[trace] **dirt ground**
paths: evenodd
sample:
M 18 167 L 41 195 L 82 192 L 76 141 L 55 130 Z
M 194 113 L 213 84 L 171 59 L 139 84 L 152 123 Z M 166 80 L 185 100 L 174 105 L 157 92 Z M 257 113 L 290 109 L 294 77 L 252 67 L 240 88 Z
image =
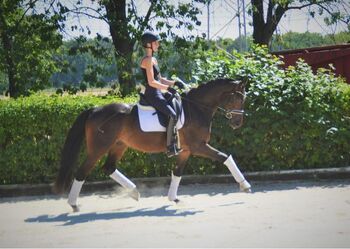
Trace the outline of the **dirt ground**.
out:
M 254 194 L 239 193 L 237 184 L 180 185 L 179 194 L 182 203 L 176 205 L 166 200 L 167 189 L 162 187 L 152 189 L 139 187 L 142 197 L 139 202 L 134 201 L 118 189 L 112 192 L 104 192 L 84 195 L 78 200 L 82 210 L 78 213 L 72 213 L 64 198 L 55 196 L 4 198 L 0 199 L 0 247 L 7 247 L 203 247 L 350 247 L 350 180 L 328 181 L 260 182 L 252 183 Z

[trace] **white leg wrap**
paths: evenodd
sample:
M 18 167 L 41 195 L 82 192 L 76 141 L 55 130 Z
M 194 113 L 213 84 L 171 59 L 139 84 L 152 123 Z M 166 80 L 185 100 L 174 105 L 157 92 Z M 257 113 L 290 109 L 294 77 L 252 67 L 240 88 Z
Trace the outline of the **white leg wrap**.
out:
M 176 176 L 172 173 L 171 183 L 169 189 L 168 195 L 168 199 L 171 201 L 175 201 L 177 198 L 177 193 L 178 189 L 181 179 L 181 177 Z
M 132 189 L 136 188 L 136 185 L 131 181 L 124 175 L 116 169 L 110 176 L 110 177 L 125 188 L 128 189 Z
M 80 193 L 82 186 L 83 185 L 85 181 L 79 181 L 75 179 L 74 179 L 68 198 L 68 203 L 73 206 L 75 206 L 77 203 L 77 199 Z
M 224 163 L 228 168 L 236 181 L 236 182 L 241 183 L 244 181 L 245 181 L 245 179 L 243 175 L 237 166 L 233 159 L 231 155 L 230 155 Z
M 234 161 L 231 155 L 230 155 L 224 163 L 226 165 L 237 182 L 239 183 L 241 191 L 250 192 L 251 192 L 251 186 L 247 180 L 246 180 L 241 172 Z

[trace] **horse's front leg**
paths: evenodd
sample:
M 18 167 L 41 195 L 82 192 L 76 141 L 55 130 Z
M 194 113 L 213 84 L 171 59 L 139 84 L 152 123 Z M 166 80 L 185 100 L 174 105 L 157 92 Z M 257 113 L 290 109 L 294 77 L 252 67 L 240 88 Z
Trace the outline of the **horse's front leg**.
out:
M 220 161 L 218 162 L 222 163 L 227 166 L 227 167 L 233 176 L 237 183 L 239 183 L 241 191 L 250 192 L 251 192 L 251 186 L 247 180 L 245 178 L 241 172 L 233 159 L 231 155 L 229 156 L 217 150 L 209 145 L 210 144 L 203 143 L 195 148 L 192 152 L 195 155 L 204 157 L 209 158 L 215 161 Z
M 138 201 L 140 197 L 140 194 L 137 189 L 136 185 L 116 168 L 116 162 L 120 160 L 124 154 L 127 148 L 127 146 L 123 143 L 121 141 L 117 141 L 111 148 L 108 155 L 107 159 L 103 167 L 104 170 L 107 175 L 122 186 L 128 191 L 129 196 L 133 198 L 134 200 Z
M 168 193 L 168 199 L 177 203 L 179 202 L 177 195 L 178 188 L 180 183 L 183 172 L 183 170 L 190 155 L 190 153 L 188 150 L 184 150 L 177 156 L 176 161 L 176 167 L 174 171 L 172 173 L 171 182 Z

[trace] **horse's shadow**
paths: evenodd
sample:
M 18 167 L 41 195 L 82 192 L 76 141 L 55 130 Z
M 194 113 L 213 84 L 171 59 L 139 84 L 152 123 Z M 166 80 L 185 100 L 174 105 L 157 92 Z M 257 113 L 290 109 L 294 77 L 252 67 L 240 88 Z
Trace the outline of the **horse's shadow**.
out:
M 102 213 L 95 212 L 76 215 L 68 213 L 65 213 L 57 216 L 41 215 L 40 216 L 26 219 L 25 222 L 43 222 L 47 223 L 54 222 L 64 222 L 63 226 L 72 225 L 94 221 L 105 220 L 120 219 L 124 219 L 136 217 L 179 217 L 183 216 L 184 217 L 194 215 L 204 211 L 189 211 L 170 209 L 166 209 L 171 205 L 167 205 L 159 208 L 154 209 L 150 209 L 144 208 L 132 211 Z

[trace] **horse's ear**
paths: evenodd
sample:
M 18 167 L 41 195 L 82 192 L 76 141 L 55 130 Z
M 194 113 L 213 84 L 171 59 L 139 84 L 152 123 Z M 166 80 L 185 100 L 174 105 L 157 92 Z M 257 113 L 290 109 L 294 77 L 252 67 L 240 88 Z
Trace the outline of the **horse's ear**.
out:
M 240 79 L 228 79 L 229 82 L 236 85 L 240 85 L 242 82 L 242 80 Z
M 239 80 L 241 80 L 243 88 L 246 90 L 244 91 L 249 91 L 249 86 L 250 86 L 249 82 L 250 82 L 248 78 L 249 77 L 243 77 Z
M 230 82 L 232 82 L 234 84 L 239 85 L 239 87 L 245 89 L 245 91 L 248 91 L 248 88 L 250 84 L 249 83 L 248 77 L 240 77 L 237 79 L 231 79 Z

